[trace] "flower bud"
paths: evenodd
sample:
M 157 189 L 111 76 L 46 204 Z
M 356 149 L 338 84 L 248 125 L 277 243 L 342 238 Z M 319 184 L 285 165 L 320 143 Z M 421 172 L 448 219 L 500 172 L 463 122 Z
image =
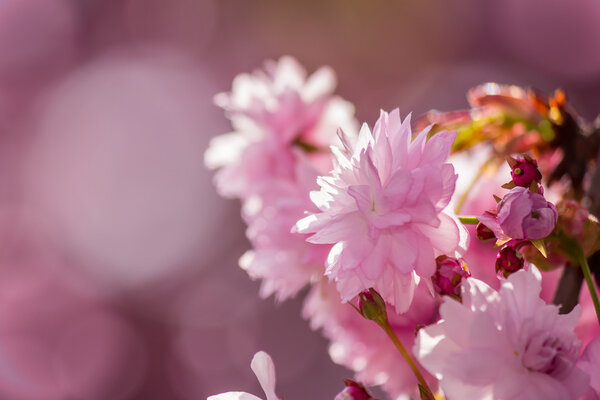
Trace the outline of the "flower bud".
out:
M 346 386 L 339 394 L 337 394 L 334 400 L 375 400 L 367 391 L 364 386 L 358 383 L 348 379 L 345 379 L 344 382 Z
M 437 268 L 432 278 L 433 285 L 437 293 L 441 295 L 449 295 L 460 300 L 460 282 L 471 275 L 464 260 L 449 257 L 443 254 L 436 259 Z
M 524 260 L 521 254 L 512 246 L 508 245 L 502 247 L 497 256 L 495 265 L 496 273 L 500 275 L 501 274 L 506 278 L 511 274 L 523 268 L 524 264 Z
M 387 320 L 386 306 L 385 302 L 381 296 L 377 291 L 372 288 L 364 291 L 359 294 L 359 309 L 364 318 L 378 322 Z
M 525 240 L 523 239 L 538 240 L 547 237 L 554 229 L 556 225 L 558 215 L 555 206 L 546 200 L 542 194 L 532 192 L 526 188 L 520 187 L 512 188 L 497 205 L 497 215 L 487 212 L 479 216 L 479 220 L 495 233 L 497 238 L 503 240 L 510 239 Z
M 490 240 L 492 239 L 496 239 L 496 237 L 493 231 L 485 225 L 481 223 L 478 223 L 476 227 L 476 235 L 479 240 L 484 241 Z
M 532 159 L 529 156 L 522 159 L 509 159 L 509 164 L 511 167 L 511 176 L 513 181 L 516 186 L 529 187 L 532 182 L 540 183 L 542 176 L 538 168 L 537 161 Z

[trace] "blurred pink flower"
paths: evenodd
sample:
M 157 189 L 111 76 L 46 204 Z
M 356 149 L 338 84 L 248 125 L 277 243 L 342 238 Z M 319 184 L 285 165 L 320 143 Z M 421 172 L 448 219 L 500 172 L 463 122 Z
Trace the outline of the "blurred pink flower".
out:
M 306 242 L 308 236 L 290 232 L 291 227 L 304 215 L 304 210 L 318 211 L 311 202 L 309 196 L 310 190 L 317 188 L 316 182 L 317 172 L 300 153 L 296 169 L 297 183 L 286 180 L 275 180 L 262 188 L 244 202 L 243 212 L 244 218 L 248 224 L 247 236 L 253 247 L 240 258 L 240 266 L 254 279 L 262 279 L 260 295 L 265 298 L 275 293 L 276 300 L 281 301 L 293 296 L 309 282 L 322 276 L 324 272 L 324 262 L 331 246 L 325 245 L 317 245 Z
M 251 362 L 251 367 L 257 378 L 266 396 L 266 400 L 280 400 L 278 396 L 275 393 L 275 386 L 276 380 L 274 363 L 269 355 L 263 351 L 259 351 L 254 356 Z M 210 396 L 206 400 L 261 400 L 260 398 L 251 394 L 244 392 L 226 392 L 226 393 Z
M 446 396 L 456 399 L 507 400 L 559 400 L 576 399 L 587 392 L 589 378 L 576 364 L 580 342 L 573 331 L 581 312 L 579 306 L 569 314 L 559 315 L 557 306 L 547 304 L 539 297 L 541 289 L 541 277 L 538 270 L 531 266 L 530 271 L 518 271 L 502 282 L 501 288 L 498 293 L 481 281 L 469 277 L 463 286 L 462 304 L 450 298 L 446 298 L 440 309 L 442 320 L 436 324 L 420 330 L 414 348 L 415 355 L 426 369 L 440 379 L 440 385 Z
M 590 375 L 590 386 L 599 398 L 600 396 L 600 336 L 599 336 L 587 345 L 583 354 L 577 363 L 578 367 Z
M 373 322 L 367 320 L 349 305 L 341 302 L 340 296 L 333 284 L 324 280 L 319 284 L 313 285 L 304 303 L 303 316 L 309 320 L 311 328 L 315 330 L 320 329 L 323 335 L 330 340 L 329 353 L 334 362 L 345 366 L 355 372 L 355 379 L 368 386 L 381 385 L 391 398 L 397 398 L 407 394 L 416 395 L 417 381 L 410 368 L 384 331 Z M 422 282 L 416 289 L 414 301 L 407 312 L 399 315 L 389 306 L 387 311 L 389 322 L 395 332 L 410 353 L 418 327 L 436 322 L 438 318 L 439 297 L 432 296 Z M 437 380 L 421 368 L 431 387 L 437 387 Z
M 497 238 L 502 239 L 527 239 L 536 240 L 544 238 L 550 234 L 555 228 L 558 216 L 557 211 L 554 205 L 546 200 L 542 194 L 532 192 L 528 189 L 524 187 L 516 187 L 511 189 L 497 205 L 497 216 L 490 212 L 485 213 L 479 217 L 480 222 L 493 231 Z
M 422 131 L 411 143 L 412 135 L 409 117 L 402 122 L 397 109 L 389 113 L 382 111 L 372 133 L 365 123 L 354 146 L 347 137 L 343 139 L 345 151 L 333 148 L 337 163 L 332 175 L 319 178 L 320 192 L 311 192 L 311 198 L 321 212 L 307 216 L 296 224 L 297 232 L 314 234 L 307 241 L 317 244 L 335 244 L 328 257 L 326 275 L 335 281 L 344 301 L 348 301 L 364 289 L 373 287 L 399 312 L 406 311 L 410 305 L 416 287 L 421 277 L 431 286 L 430 278 L 436 269 L 435 256 L 441 254 L 453 254 L 458 250 L 466 233 L 447 206 L 454 191 L 456 176 L 452 165 L 445 162 L 455 137 L 455 132 L 439 132 L 427 141 L 428 129 Z
M 218 94 L 214 101 L 224 109 L 234 128 L 234 132 L 213 138 L 205 155 L 206 165 L 212 169 L 221 168 L 214 178 L 218 189 L 222 196 L 244 198 L 251 194 L 263 183 L 273 179 L 294 179 L 294 167 L 296 159 L 293 149 L 298 148 L 314 154 L 316 159 L 336 138 L 336 130 L 341 127 L 353 130 L 356 123 L 353 116 L 354 108 L 351 104 L 332 94 L 336 84 L 333 70 L 323 67 L 308 77 L 303 67 L 293 58 L 286 56 L 277 61 L 266 61 L 264 70 L 258 70 L 251 74 L 240 74 L 234 79 L 232 92 Z

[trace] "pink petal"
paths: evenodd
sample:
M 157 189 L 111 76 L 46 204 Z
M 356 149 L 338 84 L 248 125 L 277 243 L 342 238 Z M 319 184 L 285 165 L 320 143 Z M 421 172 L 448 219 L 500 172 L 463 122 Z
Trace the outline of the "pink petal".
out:
M 440 224 L 437 228 L 426 224 L 417 224 L 418 228 L 423 234 L 430 241 L 431 245 L 441 253 L 449 255 L 454 254 L 460 242 L 460 232 L 458 226 L 453 218 L 444 213 L 437 215 L 440 220 Z
M 345 240 L 352 236 L 366 234 L 367 227 L 364 219 L 358 212 L 354 212 L 341 216 L 329 221 L 324 225 L 314 234 L 307 239 L 308 242 L 315 244 L 330 244 Z M 306 220 L 309 216 L 305 218 L 299 222 Z M 304 231 L 299 229 L 299 233 Z
M 426 143 L 424 147 L 422 160 L 421 161 L 421 165 L 431 163 L 437 163 L 439 164 L 445 162 L 449 155 L 457 133 L 454 131 L 441 131 L 434 134 Z
M 371 280 L 375 280 L 379 278 L 387 261 L 388 256 L 390 249 L 389 238 L 385 235 L 380 235 L 374 248 L 364 259 L 361 264 L 362 271 L 366 277 Z

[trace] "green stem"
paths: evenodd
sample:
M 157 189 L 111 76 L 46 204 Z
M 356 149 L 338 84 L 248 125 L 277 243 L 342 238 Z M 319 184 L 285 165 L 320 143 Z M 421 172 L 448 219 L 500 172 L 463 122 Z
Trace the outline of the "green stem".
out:
M 589 290 L 591 295 L 597 317 L 600 325 L 600 301 L 591 275 L 591 271 L 586 257 L 580 249 L 578 257 L 578 260 L 582 270 Z
M 478 224 L 479 222 L 478 218 L 474 216 L 458 216 L 459 220 L 464 224 L 472 224 L 470 225 Z
M 405 348 L 389 324 L 387 320 L 385 321 L 376 321 L 384 330 L 390 338 L 403 357 L 406 361 L 419 382 L 422 387 L 425 391 L 428 400 L 435 400 L 433 393 L 429 387 L 423 376 L 419 370 L 415 362 Z

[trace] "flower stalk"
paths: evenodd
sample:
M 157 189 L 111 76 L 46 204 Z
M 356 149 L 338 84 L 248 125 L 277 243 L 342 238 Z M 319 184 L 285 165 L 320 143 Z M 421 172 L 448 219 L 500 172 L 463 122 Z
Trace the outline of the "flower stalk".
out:
M 365 319 L 372 320 L 384 330 L 403 357 L 408 364 L 419 383 L 419 389 L 422 400 L 435 400 L 434 395 L 420 371 L 416 363 L 406 349 L 390 325 L 388 320 L 385 302 L 378 292 L 371 287 L 368 291 L 364 291 L 359 294 L 359 306 L 357 307 L 351 303 L 348 303 L 359 312 Z
M 479 221 L 477 217 L 475 216 L 458 216 L 459 220 L 464 224 L 469 225 L 475 225 L 479 223 Z
M 580 249 L 578 256 L 578 260 L 581 268 L 591 296 L 599 324 L 600 324 L 600 302 L 596 288 L 593 281 L 590 268 L 586 257 Z

